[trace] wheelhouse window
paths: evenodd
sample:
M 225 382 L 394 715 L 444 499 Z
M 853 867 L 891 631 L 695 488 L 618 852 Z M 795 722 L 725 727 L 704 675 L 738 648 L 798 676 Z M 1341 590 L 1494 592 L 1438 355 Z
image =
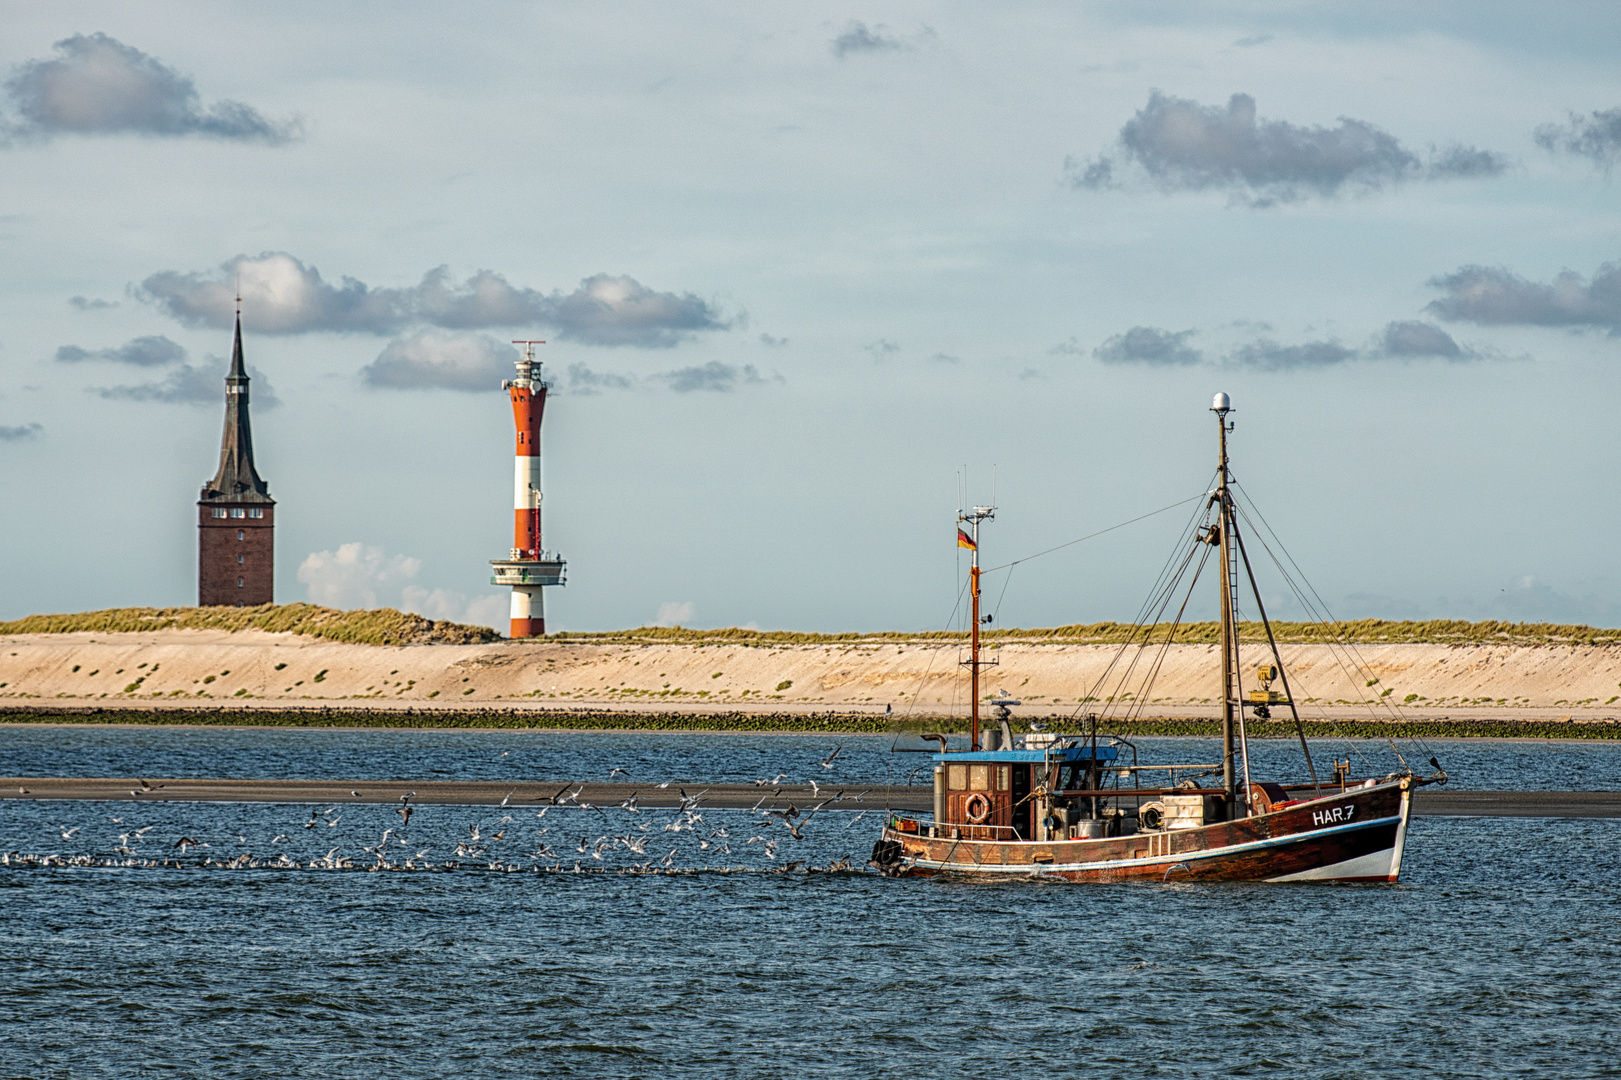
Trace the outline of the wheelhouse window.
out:
M 989 775 L 990 766 L 986 764 L 971 764 L 969 768 L 969 790 L 986 791 L 990 790 Z
M 995 774 L 996 790 L 1001 791 L 1008 791 L 1010 787 L 1010 782 L 1011 766 L 1005 765 L 1000 765 L 995 767 Z
M 968 772 L 967 766 L 962 764 L 947 764 L 947 781 L 949 790 L 967 790 Z

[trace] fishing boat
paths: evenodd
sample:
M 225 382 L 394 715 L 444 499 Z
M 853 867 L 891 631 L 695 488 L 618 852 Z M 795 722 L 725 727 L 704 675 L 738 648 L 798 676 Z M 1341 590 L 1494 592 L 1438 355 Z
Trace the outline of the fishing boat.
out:
M 971 690 L 969 747 L 953 750 L 946 735 L 926 736 L 935 740 L 932 816 L 891 813 L 873 850 L 870 864 L 891 877 L 949 876 L 1003 880 L 1036 876 L 1080 882 L 1167 881 L 1396 882 L 1400 875 L 1415 789 L 1447 779 L 1434 757 L 1432 775 L 1420 776 L 1405 765 L 1383 776 L 1352 778 L 1349 758 L 1320 779 L 1244 543 L 1228 460 L 1230 398 L 1217 393 L 1211 408 L 1218 421 L 1218 470 L 1191 533 L 1192 545 L 1181 566 L 1196 564 L 1188 594 L 1212 553 L 1220 564 L 1221 762 L 1143 765 L 1129 740 L 1099 734 L 1096 713 L 1075 733 L 1037 732 L 1015 738 L 1009 718 L 1016 703 L 1004 694 L 992 702 L 998 725 L 981 725 L 981 672 L 990 662 L 981 657 L 979 526 L 994 517 L 995 507 L 974 507 L 958 514 L 958 544 L 972 550 L 968 670 Z M 1292 714 L 1309 782 L 1283 783 L 1251 777 L 1245 715 L 1267 720 L 1278 707 Z M 1257 687 L 1244 692 L 1238 621 L 1240 566 L 1265 634 L 1265 662 L 1255 667 Z M 1153 623 L 1136 648 L 1153 649 Z M 1174 640 L 1175 625 L 1161 634 L 1160 649 Z

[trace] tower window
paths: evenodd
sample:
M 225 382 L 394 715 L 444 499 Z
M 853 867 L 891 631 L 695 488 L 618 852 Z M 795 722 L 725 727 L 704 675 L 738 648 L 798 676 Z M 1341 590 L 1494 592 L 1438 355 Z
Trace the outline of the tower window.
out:
M 244 540 L 245 536 L 243 530 L 238 530 L 238 541 Z
M 222 519 L 227 517 L 227 510 L 224 508 L 214 508 L 212 511 L 212 517 L 218 519 Z
M 245 555 L 239 554 L 238 560 L 239 564 L 245 563 Z
M 248 511 L 248 516 L 251 518 L 263 518 L 263 512 L 262 508 L 253 508 Z
M 229 515 L 233 518 L 244 518 L 246 515 L 246 511 L 242 508 L 232 508 Z
M 239 576 L 237 583 L 237 587 L 240 588 L 244 587 L 244 579 Z

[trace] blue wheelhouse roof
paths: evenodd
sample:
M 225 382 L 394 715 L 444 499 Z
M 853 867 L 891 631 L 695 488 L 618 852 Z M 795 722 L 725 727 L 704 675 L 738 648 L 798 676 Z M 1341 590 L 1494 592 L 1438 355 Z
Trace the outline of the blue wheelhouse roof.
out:
M 1114 761 L 1120 752 L 1116 746 L 1097 746 L 1095 757 L 1088 746 L 1048 750 L 1021 750 L 967 751 L 932 754 L 933 760 L 941 762 L 967 763 L 972 762 L 1018 763 L 1072 762 L 1081 761 Z

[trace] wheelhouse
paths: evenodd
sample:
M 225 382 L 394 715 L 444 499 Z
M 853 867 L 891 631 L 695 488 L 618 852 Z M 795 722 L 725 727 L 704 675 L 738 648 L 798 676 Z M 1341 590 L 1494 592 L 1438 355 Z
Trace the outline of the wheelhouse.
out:
M 1119 835 L 1108 828 L 1117 815 L 1113 808 L 1099 806 L 1096 799 L 1065 797 L 1064 792 L 1098 790 L 1104 772 L 1120 753 L 1115 746 L 1073 746 L 1054 741 L 1032 747 L 1039 736 L 1029 736 L 1025 748 L 934 753 L 934 835 L 943 838 L 1002 841 L 1039 841 Z

